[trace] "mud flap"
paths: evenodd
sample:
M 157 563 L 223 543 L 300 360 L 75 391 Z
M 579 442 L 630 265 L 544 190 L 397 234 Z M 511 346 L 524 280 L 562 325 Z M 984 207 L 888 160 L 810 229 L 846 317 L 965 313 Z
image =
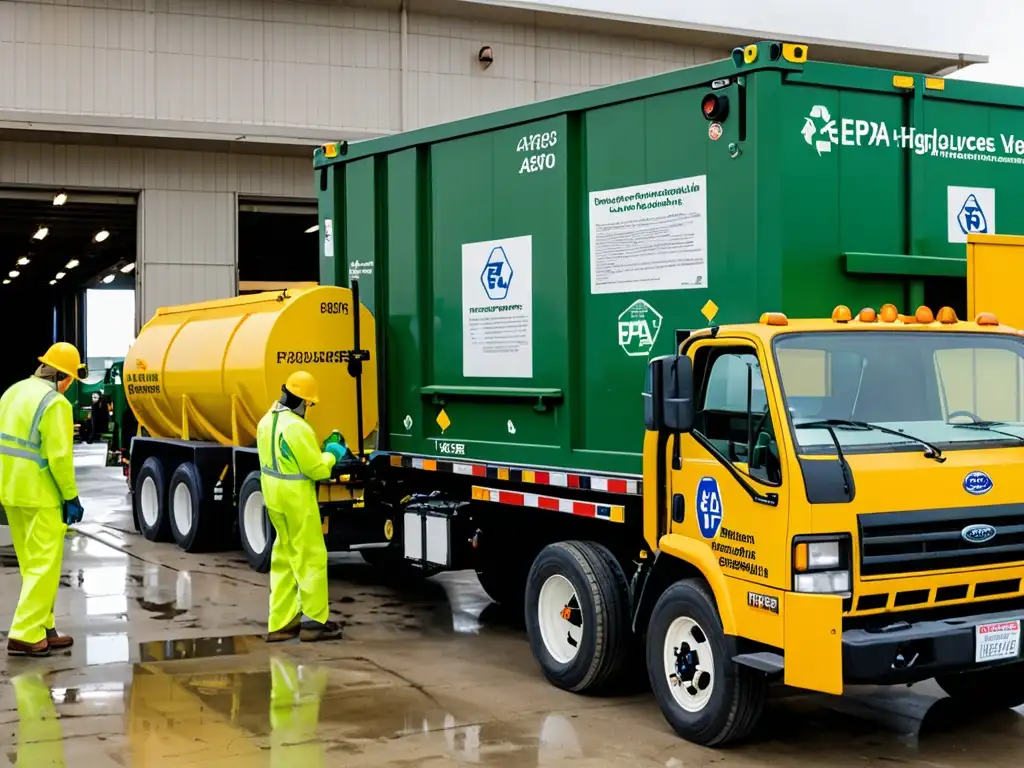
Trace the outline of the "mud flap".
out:
M 840 695 L 843 691 L 842 634 L 842 598 L 838 596 L 805 594 L 789 592 L 785 594 L 784 621 L 785 665 L 784 680 L 785 685 L 833 694 Z

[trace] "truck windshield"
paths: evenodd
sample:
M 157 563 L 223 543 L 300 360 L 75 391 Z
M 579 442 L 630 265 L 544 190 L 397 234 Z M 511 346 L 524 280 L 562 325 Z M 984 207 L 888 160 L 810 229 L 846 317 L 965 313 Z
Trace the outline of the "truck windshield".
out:
M 947 450 L 979 446 L 1000 447 L 1024 444 L 1024 338 L 1000 334 L 905 331 L 810 332 L 779 335 L 773 345 L 786 405 L 799 449 L 804 452 L 835 452 L 834 441 L 824 423 L 829 422 L 845 453 L 921 449 L 922 441 Z

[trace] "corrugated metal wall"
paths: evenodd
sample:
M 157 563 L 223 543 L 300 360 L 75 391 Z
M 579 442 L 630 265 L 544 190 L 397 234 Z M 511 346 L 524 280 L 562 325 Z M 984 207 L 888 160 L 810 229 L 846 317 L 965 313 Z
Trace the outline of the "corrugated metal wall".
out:
M 140 322 L 149 318 L 158 306 L 233 295 L 236 290 L 236 244 L 237 200 L 239 195 L 312 200 L 314 196 L 312 166 L 309 158 L 191 151 L 0 141 L 0 185 L 22 185 L 128 191 L 139 194 L 138 308 Z
M 365 0 L 359 8 L 334 0 L 0 0 L 0 115 L 57 121 L 87 117 L 90 123 L 183 131 L 245 132 L 245 126 L 282 136 L 304 137 L 327 130 L 334 139 L 378 135 L 567 94 L 574 91 L 650 75 L 720 57 L 721 51 L 638 38 L 636 27 L 622 26 L 623 37 L 575 30 L 570 16 L 561 30 L 538 25 L 437 16 L 413 12 L 408 14 L 407 115 L 403 118 L 399 3 Z M 481 45 L 493 47 L 494 63 L 485 71 L 476 60 Z

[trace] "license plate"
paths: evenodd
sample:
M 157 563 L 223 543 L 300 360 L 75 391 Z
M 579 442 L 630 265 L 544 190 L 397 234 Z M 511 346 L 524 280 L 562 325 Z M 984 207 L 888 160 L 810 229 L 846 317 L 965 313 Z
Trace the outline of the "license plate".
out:
M 976 629 L 976 662 L 981 663 L 1012 658 L 1016 658 L 1019 654 L 1021 629 L 1019 620 L 1008 621 L 978 625 Z

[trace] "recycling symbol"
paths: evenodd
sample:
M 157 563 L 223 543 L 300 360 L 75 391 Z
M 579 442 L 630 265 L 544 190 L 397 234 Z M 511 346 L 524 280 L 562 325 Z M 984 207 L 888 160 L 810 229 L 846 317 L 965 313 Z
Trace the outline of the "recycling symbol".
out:
M 825 153 L 831 152 L 832 144 L 839 144 L 838 128 L 835 120 L 831 116 L 828 108 L 822 105 L 814 105 L 811 109 L 809 116 L 804 118 L 805 122 L 801 132 L 807 144 L 815 147 L 819 156 Z

